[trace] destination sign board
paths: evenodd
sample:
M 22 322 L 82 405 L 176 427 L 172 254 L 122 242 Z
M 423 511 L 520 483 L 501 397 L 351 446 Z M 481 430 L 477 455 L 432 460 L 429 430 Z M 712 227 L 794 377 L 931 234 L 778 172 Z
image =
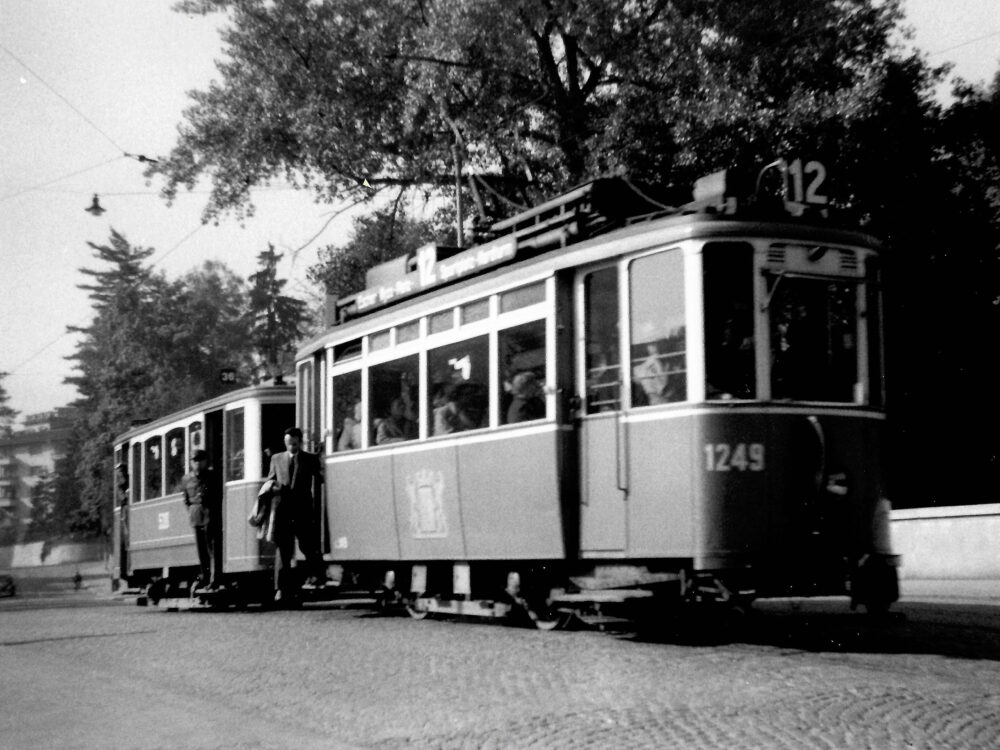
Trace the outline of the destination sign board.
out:
M 396 279 L 366 289 L 356 294 L 356 304 L 358 312 L 370 310 L 463 278 L 514 259 L 517 251 L 517 243 L 513 237 L 503 237 L 440 260 L 437 257 L 437 246 L 433 244 L 424 245 L 416 251 L 416 270 Z

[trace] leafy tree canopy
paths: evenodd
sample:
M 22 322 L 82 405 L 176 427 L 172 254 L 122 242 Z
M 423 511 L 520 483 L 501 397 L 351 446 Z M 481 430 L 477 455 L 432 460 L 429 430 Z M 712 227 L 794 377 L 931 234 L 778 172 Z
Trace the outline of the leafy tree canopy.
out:
M 39 528 L 50 528 L 54 522 L 51 510 L 65 505 L 63 473 L 71 472 L 77 488 L 77 508 L 72 514 L 58 514 L 76 529 L 106 530 L 110 529 L 111 469 L 108 456 L 113 440 L 135 420 L 154 418 L 216 395 L 231 386 L 220 382 L 220 369 L 235 368 L 238 383 L 249 384 L 258 358 L 253 329 L 254 310 L 246 282 L 220 263 L 210 261 L 176 280 L 170 280 L 147 264 L 153 249 L 132 246 L 123 235 L 113 230 L 108 245 L 90 244 L 98 267 L 80 269 L 89 281 L 80 285 L 90 293 L 95 316 L 90 326 L 75 329 L 83 338 L 72 358 L 77 372 L 67 380 L 78 387 L 80 412 L 65 468 L 60 468 L 55 479 L 40 491 Z M 278 316 L 289 344 L 294 345 L 295 330 L 286 327 L 291 318 L 283 312 Z M 279 294 L 276 309 L 300 309 L 301 303 Z M 282 282 L 270 274 L 268 291 L 280 290 Z M 275 300 L 254 296 L 255 303 L 269 304 Z
M 302 336 L 308 315 L 306 303 L 282 293 L 287 281 L 278 278 L 277 267 L 282 255 L 276 252 L 272 244 L 268 249 L 258 255 L 259 269 L 249 277 L 251 285 L 248 302 L 251 319 L 251 338 L 257 353 L 256 371 L 266 377 L 281 374 L 294 365 L 293 358 L 296 343 Z
M 308 279 L 326 290 L 327 294 L 340 297 L 354 293 L 364 288 L 366 270 L 378 264 L 405 255 L 421 245 L 431 242 L 446 244 L 453 239 L 449 225 L 452 213 L 449 208 L 440 209 L 430 221 L 415 219 L 408 211 L 409 206 L 404 201 L 396 201 L 355 219 L 350 237 L 342 247 L 328 246 L 319 250 L 318 261 L 308 269 Z
M 891 49 L 890 37 L 901 18 L 899 0 L 777 0 L 765 4 L 752 0 L 589 0 L 507 1 L 429 0 L 343 1 L 189 0 L 178 5 L 184 12 L 228 11 L 219 81 L 193 94 L 175 149 L 148 172 L 165 178 L 166 197 L 208 175 L 214 187 L 205 217 L 229 210 L 251 211 L 249 189 L 280 177 L 314 190 L 321 201 L 362 193 L 364 179 L 377 188 L 391 185 L 445 187 L 453 183 L 455 145 L 482 188 L 507 200 L 506 211 L 598 175 L 624 171 L 657 183 L 685 180 L 743 157 L 773 156 L 799 145 L 835 147 L 853 126 L 884 106 L 885 80 L 901 69 L 913 87 L 926 89 L 928 70 Z

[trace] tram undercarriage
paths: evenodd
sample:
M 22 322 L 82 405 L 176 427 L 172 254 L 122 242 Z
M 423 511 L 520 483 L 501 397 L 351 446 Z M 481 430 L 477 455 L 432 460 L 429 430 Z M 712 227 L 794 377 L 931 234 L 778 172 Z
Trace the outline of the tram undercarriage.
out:
M 894 555 L 868 555 L 860 561 L 852 575 L 835 582 L 827 577 L 806 583 L 759 585 L 750 568 L 696 572 L 688 561 L 649 564 L 597 564 L 585 570 L 569 571 L 550 564 L 529 565 L 508 572 L 502 589 L 494 583 L 492 596 L 483 596 L 481 588 L 469 586 L 473 571 L 467 563 L 454 564 L 452 571 L 454 584 L 450 590 L 427 588 L 428 565 L 412 565 L 409 584 L 399 585 L 395 569 L 387 570 L 377 600 L 381 609 L 401 608 L 418 620 L 430 615 L 506 620 L 546 630 L 562 628 L 581 623 L 600 628 L 607 622 L 642 620 L 693 609 L 748 610 L 755 599 L 781 597 L 850 596 L 852 610 L 860 604 L 871 613 L 883 613 L 898 597 Z M 496 581 L 495 564 L 488 564 L 485 578 Z M 439 570 L 449 564 L 437 564 Z

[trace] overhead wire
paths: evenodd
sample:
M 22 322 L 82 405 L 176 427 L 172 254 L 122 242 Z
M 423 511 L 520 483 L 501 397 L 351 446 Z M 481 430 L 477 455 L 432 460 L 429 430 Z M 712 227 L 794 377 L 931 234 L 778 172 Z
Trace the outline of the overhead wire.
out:
M 78 326 L 66 326 L 68 328 L 23 360 L 9 370 L 8 375 L 20 374 L 21 369 L 67 336 L 75 332 L 69 329 L 82 326 L 86 321 L 82 321 Z M 199 224 L 159 257 L 151 261 L 149 266 L 150 270 L 167 258 L 172 253 L 203 227 L 203 225 Z
M 98 133 L 113 146 L 125 156 L 132 156 L 107 133 L 88 117 L 77 107 L 44 79 L 25 62 L 6 47 L 0 43 L 0 49 L 13 59 L 33 76 L 44 86 L 94 129 Z
M 1000 36 L 1000 30 L 997 30 L 988 34 L 965 41 L 955 45 L 928 53 L 929 56 L 934 56 L 962 48 L 966 46 L 998 36 Z
M 106 165 L 120 160 L 126 158 L 123 154 L 122 156 L 114 157 L 99 163 L 71 172 L 64 174 L 37 185 L 23 188 L 11 194 L 0 196 L 0 202 L 8 200 L 19 196 L 25 193 L 39 190 L 57 182 L 88 172 Z

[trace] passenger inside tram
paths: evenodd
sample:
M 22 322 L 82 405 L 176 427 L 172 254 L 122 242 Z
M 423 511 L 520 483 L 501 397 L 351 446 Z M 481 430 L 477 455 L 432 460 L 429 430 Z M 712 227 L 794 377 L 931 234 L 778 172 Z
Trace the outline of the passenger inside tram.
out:
M 646 344 L 646 356 L 638 365 L 633 368 L 633 376 L 640 386 L 645 397 L 644 405 L 655 405 L 667 403 L 671 400 L 667 393 L 669 377 L 664 355 L 660 353 L 657 342 L 653 341 Z
M 748 306 L 735 301 L 729 314 L 719 321 L 707 321 L 706 326 L 706 362 L 707 368 L 706 394 L 709 399 L 748 399 L 754 396 L 754 351 L 753 320 Z
M 513 397 L 507 412 L 507 423 L 510 424 L 544 418 L 545 414 L 544 389 L 534 372 L 529 370 L 517 373 L 513 378 L 510 386 Z
M 361 411 L 362 405 L 360 400 L 356 400 L 351 414 L 345 417 L 339 438 L 336 447 L 337 451 L 353 450 L 361 448 Z
M 404 372 L 400 378 L 400 395 L 391 400 L 387 416 L 379 421 L 376 427 L 375 444 L 380 445 L 416 439 L 418 435 L 418 424 L 414 401 L 412 395 L 413 386 L 410 375 Z
M 587 413 L 595 413 L 618 410 L 619 406 L 618 398 L 619 390 L 618 374 L 619 368 L 617 362 L 612 362 L 616 357 L 609 356 L 605 349 L 596 344 L 591 344 L 588 348 L 587 377 Z

